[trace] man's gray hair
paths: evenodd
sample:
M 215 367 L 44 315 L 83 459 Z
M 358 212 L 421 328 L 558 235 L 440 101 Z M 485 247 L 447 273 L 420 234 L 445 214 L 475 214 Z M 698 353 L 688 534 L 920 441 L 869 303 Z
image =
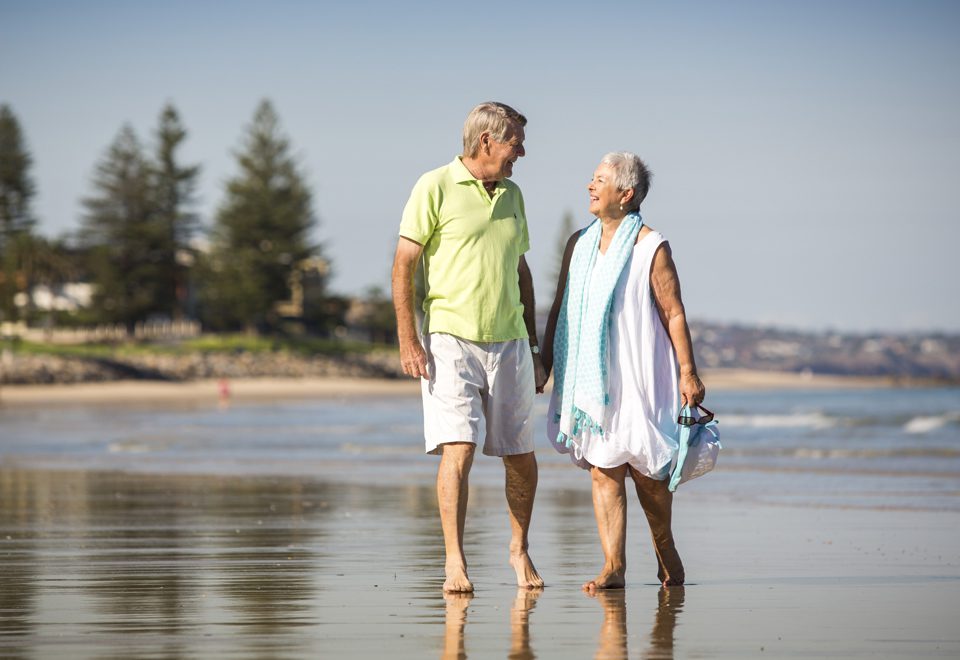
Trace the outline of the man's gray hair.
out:
M 492 138 L 499 142 L 504 142 L 512 131 L 514 123 L 522 127 L 526 125 L 527 121 L 526 117 L 506 104 L 495 102 L 486 102 L 478 105 L 469 113 L 464 125 L 463 134 L 463 157 L 475 157 L 480 151 L 480 138 L 483 132 L 489 131 Z
M 629 204 L 629 210 L 637 210 L 649 191 L 652 174 L 645 164 L 637 155 L 630 152 L 623 151 L 607 153 L 600 162 L 610 167 L 614 170 L 614 183 L 619 191 L 634 189 L 634 195 Z

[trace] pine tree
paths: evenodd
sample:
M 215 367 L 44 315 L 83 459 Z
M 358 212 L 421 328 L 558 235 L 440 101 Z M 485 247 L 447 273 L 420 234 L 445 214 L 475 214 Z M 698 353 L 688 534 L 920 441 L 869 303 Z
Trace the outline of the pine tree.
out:
M 177 158 L 177 151 L 187 135 L 176 110 L 172 105 L 167 105 L 162 111 L 156 133 L 157 146 L 155 160 L 153 164 L 153 182 L 156 213 L 155 221 L 159 223 L 158 232 L 160 236 L 160 280 L 157 285 L 157 307 L 174 319 L 186 317 L 186 292 L 188 284 L 188 274 L 183 257 L 191 252 L 190 240 L 197 230 L 198 216 L 190 210 L 195 201 L 195 193 L 200 167 L 196 165 L 185 167 L 180 165 Z
M 279 320 L 274 309 L 277 303 L 290 297 L 291 275 L 300 262 L 319 253 L 318 246 L 311 244 L 309 235 L 316 223 L 312 209 L 312 196 L 296 161 L 290 153 L 289 141 L 281 133 L 278 117 L 269 101 L 263 100 L 259 106 L 249 127 L 241 151 L 235 155 L 241 172 L 227 184 L 226 198 L 219 209 L 214 230 L 209 279 L 204 295 L 208 325 L 221 328 L 244 328 L 249 332 L 275 327 Z
M 8 105 L 0 105 L 0 260 L 2 264 L 0 275 L 0 317 L 5 320 L 16 320 L 18 316 L 14 298 L 19 291 L 29 289 L 23 269 L 23 255 L 25 247 L 30 243 L 31 234 L 35 221 L 31 212 L 30 203 L 35 191 L 29 172 L 33 160 L 26 149 L 19 122 Z
M 165 311 L 157 303 L 161 299 L 162 265 L 166 238 L 163 225 L 157 220 L 156 204 L 152 182 L 152 169 L 132 128 L 124 126 L 96 169 L 93 183 L 96 193 L 83 201 L 87 211 L 84 218 L 83 239 L 91 255 L 91 271 L 96 287 L 94 303 L 103 321 L 125 323 L 129 328 L 153 314 Z

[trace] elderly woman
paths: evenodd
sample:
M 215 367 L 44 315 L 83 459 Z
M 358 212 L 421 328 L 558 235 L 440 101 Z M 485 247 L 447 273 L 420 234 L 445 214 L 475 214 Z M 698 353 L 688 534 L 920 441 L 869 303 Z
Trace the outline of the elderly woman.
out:
M 682 404 L 700 405 L 705 389 L 698 377 L 677 274 L 668 243 L 660 233 L 644 225 L 638 210 L 649 189 L 650 173 L 638 156 L 624 151 L 605 155 L 588 185 L 590 213 L 596 218 L 589 226 L 570 237 L 565 250 L 556 295 L 547 324 L 543 354 L 545 369 L 554 371 L 554 388 L 548 415 L 548 434 L 558 452 L 570 453 L 574 463 L 590 472 L 595 513 L 605 562 L 601 573 L 582 587 L 589 592 L 607 588 L 621 588 L 625 585 L 626 475 L 632 479 L 649 524 L 658 561 L 658 579 L 663 586 L 683 585 L 684 571 L 671 531 L 672 494 L 668 489 L 669 469 L 678 449 L 677 417 Z

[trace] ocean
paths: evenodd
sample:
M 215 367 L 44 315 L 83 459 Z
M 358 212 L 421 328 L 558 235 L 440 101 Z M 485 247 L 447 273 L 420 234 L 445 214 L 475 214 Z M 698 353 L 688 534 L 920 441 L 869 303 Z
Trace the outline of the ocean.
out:
M 437 460 L 422 453 L 422 414 L 417 397 L 388 396 L 272 401 L 222 407 L 196 403 L 155 405 L 26 407 L 18 410 L 0 406 L 0 466 L 226 475 L 288 475 L 397 484 L 432 480 Z M 960 388 L 917 388 L 790 391 L 722 391 L 710 394 L 706 403 L 717 415 L 723 447 L 715 474 L 680 489 L 707 489 L 714 496 L 825 505 L 960 510 Z M 546 481 L 574 486 L 586 476 L 550 447 L 545 436 L 546 397 L 539 397 L 535 414 L 538 459 Z M 494 461 L 478 456 L 472 478 L 480 483 L 498 483 L 503 474 Z

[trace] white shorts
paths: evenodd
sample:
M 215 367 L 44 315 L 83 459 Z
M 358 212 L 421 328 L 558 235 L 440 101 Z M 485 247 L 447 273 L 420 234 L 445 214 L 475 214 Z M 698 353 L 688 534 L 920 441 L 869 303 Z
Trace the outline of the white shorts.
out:
M 531 414 L 535 394 L 534 371 L 528 340 L 521 339 L 492 343 L 476 343 L 443 333 L 432 333 L 424 336 L 423 341 L 427 356 L 430 379 L 421 379 L 424 416 L 426 453 L 439 454 L 441 444 L 459 442 L 479 443 L 481 418 L 484 418 L 486 430 L 482 452 L 491 456 L 507 456 L 534 452 L 534 444 Z

